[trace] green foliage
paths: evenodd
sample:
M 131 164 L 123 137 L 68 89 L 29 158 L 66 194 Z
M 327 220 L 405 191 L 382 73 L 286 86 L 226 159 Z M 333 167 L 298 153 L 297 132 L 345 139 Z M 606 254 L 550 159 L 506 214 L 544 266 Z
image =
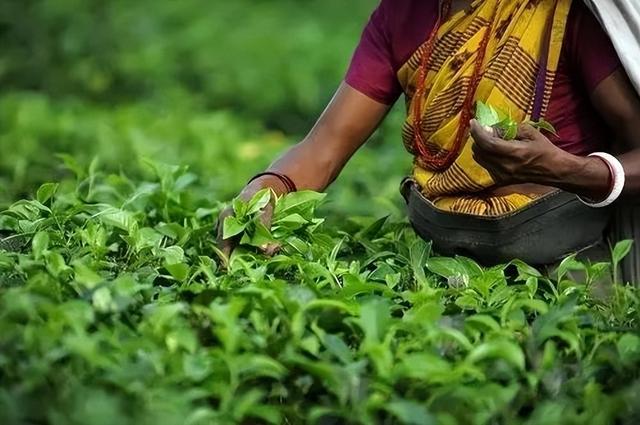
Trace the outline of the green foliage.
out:
M 242 245 L 227 260 L 215 246 L 217 215 L 246 181 L 298 138 L 289 131 L 307 129 L 339 82 L 359 32 L 375 1 L 362 0 L 346 3 L 337 0 L 139 1 L 26 0 L 0 3 L 0 81 L 5 89 L 0 97 L 0 424 L 224 425 L 229 424 L 498 424 L 513 425 L 638 423 L 640 382 L 639 293 L 633 285 L 602 285 L 607 273 L 617 280 L 617 266 L 632 247 L 627 241 L 612 249 L 612 263 L 583 263 L 571 255 L 549 275 L 517 261 L 487 269 L 464 257 L 442 258 L 404 220 L 397 185 L 411 165 L 399 142 L 400 114 L 397 110 L 367 148 L 357 154 L 326 198 L 314 192 L 299 192 L 276 200 L 264 191 L 248 202 L 234 201 L 235 217 L 224 222 L 226 234 L 238 236 Z M 484 121 L 513 127 L 506 114 L 478 105 Z M 269 202 L 275 203 L 272 227 L 267 229 L 258 218 Z M 274 257 L 264 257 L 258 248 L 268 241 L 282 247 Z
M 284 247 L 274 258 L 262 257 L 254 247 L 260 244 L 259 212 L 270 202 L 271 193 L 263 190 L 247 203 L 235 202 L 236 224 L 227 224 L 228 234 L 241 233 L 246 244 L 232 255 L 225 271 L 214 247 L 214 221 L 222 205 L 207 196 L 206 185 L 184 168 L 146 161 L 152 172 L 146 181 L 80 168 L 75 179 L 40 186 L 33 198 L 17 201 L 0 215 L 1 230 L 25 237 L 29 242 L 20 249 L 0 251 L 0 416 L 3 424 L 41 423 L 196 424 L 258 423 L 544 424 L 549 423 L 633 423 L 638 418 L 637 389 L 640 381 L 639 298 L 636 288 L 618 285 L 606 299 L 595 296 L 596 285 L 567 279 L 567 271 L 583 264 L 572 258 L 564 262 L 553 279 L 519 262 L 486 269 L 467 258 L 437 258 L 406 224 L 387 218 L 354 224 L 348 233 L 321 224 L 314 211 L 324 196 L 308 191 L 276 199 L 273 227 L 266 234 Z M 627 251 L 623 245 L 614 251 L 617 261 Z
M 518 131 L 518 123 L 512 118 L 510 113 L 508 114 L 481 101 L 476 102 L 476 118 L 482 126 L 492 127 L 497 131 L 499 136 L 505 140 L 513 140 L 517 137 Z M 556 131 L 552 124 L 543 119 L 536 121 L 528 121 L 526 122 L 538 130 L 542 130 L 555 135 Z
M 238 0 L 230 1 L 182 0 L 178 2 L 163 0 L 128 1 L 124 0 L 12 0 L 0 3 L 0 24 L 2 39 L 0 54 L 0 85 L 6 90 L 36 90 L 55 96 L 74 96 L 104 103 L 118 103 L 146 98 L 170 107 L 177 101 L 215 108 L 235 108 L 250 117 L 263 119 L 269 124 L 289 130 L 303 131 L 321 110 L 342 77 L 367 17 L 376 4 L 375 0 L 351 0 L 348 6 L 341 0 Z
M 317 192 L 301 191 L 293 193 L 282 199 L 276 199 L 275 194 L 267 189 L 257 192 L 247 203 L 237 199 L 233 202 L 234 215 L 226 218 L 223 224 L 223 235 L 224 239 L 239 238 L 240 245 L 246 245 L 256 247 L 262 247 L 280 241 L 298 242 L 300 236 L 313 232 L 324 220 L 315 217 L 314 213 L 318 203 L 326 196 Z M 268 205 L 276 203 L 270 228 L 265 227 L 261 219 L 263 213 Z
M 89 164 L 114 173 L 122 171 L 135 178 L 146 178 L 153 171 L 138 159 L 147 158 L 167 163 L 188 164 L 193 173 L 200 176 L 210 197 L 223 201 L 230 199 L 251 176 L 262 169 L 296 139 L 276 131 L 265 131 L 259 122 L 243 119 L 228 111 L 196 111 L 188 104 L 178 103 L 169 109 L 143 103 L 124 105 L 114 108 L 100 107 L 82 102 L 54 100 L 40 94 L 14 93 L 0 97 L 0 206 L 6 206 L 15 200 L 35 192 L 41 184 L 75 175 L 84 176 L 89 170 Z M 354 215 L 402 214 L 397 182 L 408 172 L 411 164 L 399 141 L 390 140 L 384 144 L 379 143 L 390 130 L 385 128 L 371 142 L 376 149 L 364 149 L 356 155 L 331 191 L 331 200 L 325 209 L 341 220 L 353 219 Z M 385 172 L 385 178 L 370 186 L 371 177 Z

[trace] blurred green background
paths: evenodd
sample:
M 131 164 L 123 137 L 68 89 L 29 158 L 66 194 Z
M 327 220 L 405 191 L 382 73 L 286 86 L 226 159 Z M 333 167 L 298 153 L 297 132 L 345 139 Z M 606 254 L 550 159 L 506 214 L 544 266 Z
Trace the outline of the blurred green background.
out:
M 102 168 L 136 177 L 140 172 L 140 159 L 148 158 L 191 167 L 216 200 L 228 200 L 251 175 L 259 171 L 310 128 L 340 82 L 369 15 L 376 6 L 377 0 L 243 0 L 225 1 L 183 0 L 6 0 L 0 3 L 0 204 L 5 205 L 22 197 L 29 197 L 38 184 L 65 178 L 68 174 L 58 154 L 67 154 L 85 168 L 96 156 Z M 332 189 L 328 208 L 334 216 L 401 214 L 397 185 L 410 166 L 410 158 L 402 150 L 399 135 L 401 112 L 397 108 L 371 142 L 359 152 Z

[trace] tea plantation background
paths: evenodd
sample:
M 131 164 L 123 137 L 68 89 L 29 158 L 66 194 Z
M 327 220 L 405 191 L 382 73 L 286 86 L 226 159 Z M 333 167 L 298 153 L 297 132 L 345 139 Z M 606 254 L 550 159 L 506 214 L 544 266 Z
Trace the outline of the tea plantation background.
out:
M 279 202 L 273 232 L 284 247 L 274 259 L 260 256 L 250 246 L 259 235 L 254 213 L 260 201 L 237 207 L 247 242 L 227 263 L 215 249 L 214 228 L 217 214 L 252 175 L 305 133 L 338 86 L 375 0 L 181 0 L 9 0 L 0 2 L 0 372 L 0 424 L 396 424 L 637 424 L 640 420 L 640 380 L 639 291 L 632 283 L 620 282 L 615 267 L 632 246 L 624 242 L 614 249 L 611 263 L 586 264 L 570 257 L 556 269 L 540 271 L 519 262 L 487 269 L 466 258 L 442 258 L 408 228 L 397 187 L 411 164 L 399 141 L 399 108 L 350 164 L 323 201 L 318 194 L 302 193 Z M 614 286 L 599 283 L 609 278 L 619 282 Z

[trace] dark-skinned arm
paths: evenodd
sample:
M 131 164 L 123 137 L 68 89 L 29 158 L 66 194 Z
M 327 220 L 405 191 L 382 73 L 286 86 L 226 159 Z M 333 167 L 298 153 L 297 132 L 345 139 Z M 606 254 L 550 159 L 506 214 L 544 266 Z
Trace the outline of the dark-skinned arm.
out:
M 626 178 L 626 184 L 623 195 L 634 196 L 640 195 L 640 99 L 624 71 L 618 70 L 600 84 L 592 94 L 592 102 L 608 124 L 616 132 L 617 140 L 622 142 L 621 151 L 625 153 L 618 156 L 625 170 Z
M 556 187 L 593 200 L 603 200 L 609 193 L 611 182 L 609 167 L 600 159 L 573 155 L 555 146 L 541 133 L 529 125 L 520 125 L 516 141 L 504 141 L 475 121 L 471 122 L 471 133 L 474 139 L 474 157 L 478 163 L 488 170 L 499 185 L 506 185 L 528 183 Z M 615 140 L 619 139 L 624 145 L 624 153 L 617 155 L 624 167 L 627 178 L 623 197 L 640 195 L 640 100 L 623 70 L 618 70 L 599 84 L 591 95 L 593 104 L 609 125 L 618 134 L 613 134 L 608 142 L 613 147 Z
M 338 89 L 333 98 L 312 129 L 303 140 L 291 148 L 271 165 L 268 170 L 286 175 L 294 182 L 299 190 L 307 190 L 324 191 L 337 177 L 349 159 L 366 141 L 376 129 L 389 111 L 390 106 L 375 101 L 354 89 L 344 82 Z M 248 184 L 237 197 L 247 200 L 262 189 L 269 188 L 279 195 L 286 192 L 286 188 L 277 177 L 263 176 Z M 230 254 L 235 244 L 233 240 L 222 240 L 222 224 L 225 218 L 233 214 L 233 209 L 227 208 L 220 214 L 218 230 L 218 244 L 226 255 Z M 269 226 L 274 209 L 272 205 L 266 208 L 261 218 L 264 224 Z M 262 249 L 269 255 L 276 247 L 266 246 Z
M 347 162 L 352 156 L 368 139 L 377 128 L 390 109 L 388 105 L 381 104 L 343 83 L 337 91 L 334 97 L 309 133 L 301 142 L 294 146 L 270 166 L 268 170 L 286 174 L 295 182 L 298 188 L 319 191 L 324 191 L 337 177 Z

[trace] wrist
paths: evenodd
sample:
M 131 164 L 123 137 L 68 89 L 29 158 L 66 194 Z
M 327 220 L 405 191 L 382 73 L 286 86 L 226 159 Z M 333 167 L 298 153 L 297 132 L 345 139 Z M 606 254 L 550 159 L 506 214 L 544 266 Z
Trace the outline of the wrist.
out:
M 557 181 L 555 186 L 589 199 L 598 200 L 605 199 L 611 190 L 612 178 L 610 170 L 607 164 L 597 157 L 584 157 L 567 154 L 558 166 L 556 177 Z
M 599 198 L 584 199 L 584 197 L 579 197 L 580 200 L 587 205 L 594 208 L 603 208 L 608 206 L 615 202 L 621 195 L 624 190 L 626 182 L 626 173 L 624 167 L 620 161 L 609 153 L 603 152 L 594 152 L 588 156 L 591 157 L 595 157 L 605 164 L 609 170 L 610 182 L 606 196 Z
M 264 189 L 271 189 L 278 196 L 286 195 L 289 191 L 283 182 L 277 177 L 270 175 L 264 175 L 252 180 L 246 185 L 241 194 L 242 198 L 246 194 L 250 197 L 257 192 Z
M 569 184 L 576 180 L 576 173 L 584 168 L 585 164 L 584 161 L 589 159 L 567 153 L 563 151 L 562 155 L 558 155 L 552 163 L 553 169 L 550 174 L 552 177 L 552 184 L 558 186 L 569 183 Z

